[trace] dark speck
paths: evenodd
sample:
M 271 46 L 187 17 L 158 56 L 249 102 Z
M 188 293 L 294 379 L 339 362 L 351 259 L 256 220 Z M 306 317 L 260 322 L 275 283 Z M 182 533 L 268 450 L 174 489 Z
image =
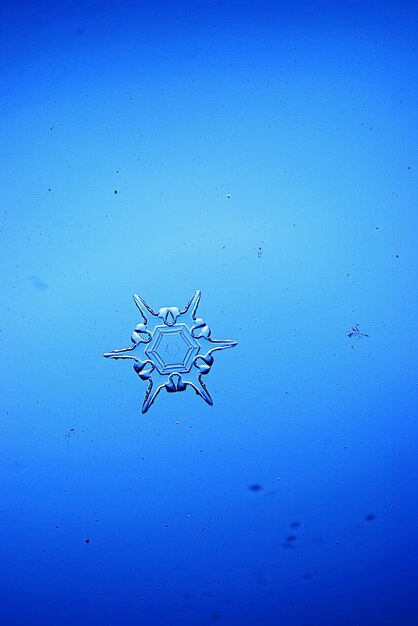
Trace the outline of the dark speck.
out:
M 375 519 L 375 515 L 374 514 L 370 514 L 365 517 L 366 522 L 367 521 L 373 521 Z
M 355 324 L 350 331 L 346 333 L 348 337 L 353 338 L 359 339 L 362 337 L 369 337 L 368 333 L 364 333 L 359 330 L 359 324 Z
M 290 523 L 290 528 L 294 528 L 295 529 L 300 527 L 301 523 L 297 521 Z
M 262 486 L 258 484 L 253 484 L 248 488 L 252 491 L 256 491 L 254 492 L 260 491 L 262 490 Z
M 89 544 L 90 543 L 90 539 L 88 538 L 87 538 L 84 540 L 86 544 Z
M 289 535 L 286 539 L 287 542 L 292 542 L 296 541 L 297 537 L 293 535 Z
M 28 277 L 28 279 L 35 288 L 42 291 L 48 289 L 48 285 L 38 276 L 36 275 L 32 275 Z
M 116 190 L 114 190 L 114 194 L 117 194 L 119 192 Z

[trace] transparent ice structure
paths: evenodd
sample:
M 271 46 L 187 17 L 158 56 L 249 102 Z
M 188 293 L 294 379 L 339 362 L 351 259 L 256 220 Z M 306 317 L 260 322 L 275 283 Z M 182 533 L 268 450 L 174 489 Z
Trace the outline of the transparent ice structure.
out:
M 164 307 L 154 312 L 139 295 L 132 296 L 141 314 L 143 321 L 136 326 L 131 337 L 132 346 L 105 353 L 103 357 L 115 359 L 133 359 L 133 368 L 140 378 L 149 382 L 142 408 L 142 413 L 146 413 L 163 387 L 169 392 L 184 391 L 189 384 L 209 405 L 214 403 L 202 379 L 203 376 L 209 373 L 214 361 L 213 352 L 233 347 L 238 343 L 232 340 L 211 339 L 211 331 L 203 319 L 195 317 L 202 292 L 198 290 L 183 310 L 173 307 Z

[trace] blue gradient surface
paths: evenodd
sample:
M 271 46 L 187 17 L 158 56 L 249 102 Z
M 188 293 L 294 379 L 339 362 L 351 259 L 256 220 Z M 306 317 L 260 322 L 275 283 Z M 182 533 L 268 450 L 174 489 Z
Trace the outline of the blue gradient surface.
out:
M 145 2 L 6 2 L 0 9 L 1 178 L 0 237 L 1 306 L 0 451 L 0 624 L 60 626 L 405 626 L 418 623 L 417 590 L 417 285 L 418 11 L 415 3 Z M 215 404 L 210 408 L 191 391 L 161 395 L 147 415 L 140 414 L 145 388 L 128 363 L 105 361 L 103 352 L 126 345 L 139 317 L 131 296 L 139 292 L 153 308 L 185 305 L 197 289 L 203 290 L 199 312 L 216 336 L 237 339 L 238 347 L 219 356 L 206 381 Z M 354 325 L 368 336 L 348 337 Z

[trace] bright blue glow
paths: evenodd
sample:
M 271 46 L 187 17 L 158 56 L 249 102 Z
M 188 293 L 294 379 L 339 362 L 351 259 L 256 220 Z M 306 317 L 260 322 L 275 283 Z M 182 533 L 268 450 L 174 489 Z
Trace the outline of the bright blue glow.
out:
M 411 626 L 417 621 L 418 507 L 416 501 L 418 267 L 418 91 L 417 2 L 259 0 L 223 1 L 2 0 L 0 8 L 0 267 L 1 283 L 0 470 L 1 476 L 0 625 L 9 626 Z M 102 359 L 102 351 L 129 345 L 128 331 L 138 323 L 138 311 L 129 298 L 137 290 L 150 304 L 185 304 L 197 287 L 203 291 L 202 313 L 215 334 L 239 340 L 236 348 L 216 358 L 206 382 L 215 403 L 210 408 L 192 393 L 160 393 L 152 409 L 142 416 L 139 409 L 146 387 L 125 363 Z M 135 329 L 132 342 L 149 336 L 143 328 Z M 182 350 L 178 339 L 162 350 Z

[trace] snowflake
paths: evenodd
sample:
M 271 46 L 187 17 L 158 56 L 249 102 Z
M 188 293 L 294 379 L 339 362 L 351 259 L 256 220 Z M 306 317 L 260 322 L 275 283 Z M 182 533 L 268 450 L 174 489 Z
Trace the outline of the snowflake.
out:
M 209 405 L 214 403 L 202 379 L 210 370 L 214 361 L 213 352 L 236 346 L 237 341 L 212 339 L 210 330 L 204 320 L 195 316 L 202 293 L 198 290 L 183 310 L 173 307 L 163 307 L 156 312 L 151 309 L 139 295 L 134 294 L 133 299 L 141 314 L 143 322 L 136 325 L 131 338 L 132 345 L 126 348 L 119 349 L 103 354 L 106 358 L 134 360 L 133 368 L 141 379 L 149 382 L 142 408 L 143 413 L 147 412 L 160 391 L 165 387 L 168 392 L 184 391 L 189 384 Z M 132 353 L 141 351 L 141 358 Z
M 361 332 L 359 329 L 359 324 L 354 324 L 356 325 L 352 326 L 351 330 L 346 333 L 349 338 L 361 339 L 361 337 L 369 337 L 369 334 Z

